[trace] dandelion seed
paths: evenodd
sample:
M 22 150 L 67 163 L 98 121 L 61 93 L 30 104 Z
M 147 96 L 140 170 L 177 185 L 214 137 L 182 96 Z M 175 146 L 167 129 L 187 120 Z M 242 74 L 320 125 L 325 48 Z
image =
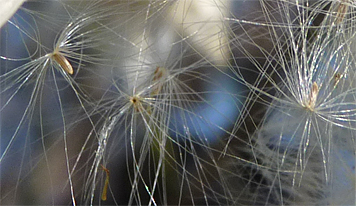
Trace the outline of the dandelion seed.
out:
M 107 199 L 107 191 L 109 183 L 109 181 L 110 171 L 102 165 L 101 164 L 102 170 L 104 170 L 106 174 L 106 176 L 104 186 L 101 198 L 104 201 L 108 200 Z
M 22 178 L 30 176 L 29 170 L 36 171 L 38 167 L 43 167 L 39 170 L 47 172 L 49 179 L 42 178 L 52 187 L 47 188 L 46 194 L 53 195 L 44 197 L 39 191 L 31 198 L 36 199 L 36 195 L 52 202 L 32 202 L 36 204 L 55 204 L 63 200 L 56 200 L 56 188 L 61 188 L 63 193 L 70 192 L 68 196 L 74 205 L 77 203 L 73 177 L 75 170 L 83 151 L 78 152 L 78 158 L 74 165 L 70 162 L 72 151 L 76 146 L 71 145 L 71 137 L 68 131 L 83 120 L 88 121 L 93 126 L 84 98 L 89 97 L 83 89 L 83 85 L 71 77 L 74 72 L 71 60 L 76 66 L 76 74 L 81 67 L 91 71 L 93 67 L 89 67 L 82 62 L 96 65 L 102 60 L 104 55 L 99 57 L 103 44 L 101 35 L 109 30 L 102 22 L 116 10 L 104 6 L 108 1 L 101 1 L 97 4 L 89 1 L 87 7 L 79 11 L 61 1 L 28 1 L 25 6 L 34 8 L 38 2 L 44 5 L 45 11 L 40 11 L 24 8 L 2 28 L 2 35 L 1 43 L 5 39 L 6 43 L 0 55 L 1 60 L 0 91 L 2 103 L 0 110 L 2 118 L 7 111 L 20 102 L 24 108 L 19 109 L 22 113 L 16 113 L 20 118 L 16 124 L 11 126 L 11 134 L 6 142 L 6 147 L 1 147 L 0 166 L 12 161 L 11 154 L 16 153 L 22 157 L 21 165 L 18 170 L 13 172 L 17 179 L 17 183 L 10 186 L 1 185 L 1 191 L 10 192 L 15 194 L 7 197 L 1 195 L 0 205 L 8 200 L 16 202 L 23 197 L 20 192 L 20 183 Z M 60 169 L 65 169 L 67 184 L 63 180 L 64 185 L 54 187 L 51 181 L 56 178 L 52 171 L 54 161 L 47 156 L 53 146 L 47 141 L 51 137 L 56 138 L 53 144 L 63 143 L 62 147 L 57 148 L 63 152 L 65 167 Z M 35 147 L 42 149 L 42 153 L 36 153 L 36 158 L 27 160 L 34 157 L 27 152 Z M 10 49 L 19 50 L 26 54 L 25 58 L 17 54 L 12 54 Z M 59 5 L 56 9 L 57 13 L 50 13 L 48 6 Z M 18 41 L 21 46 L 13 45 L 11 35 L 16 36 Z M 68 120 L 68 116 L 73 114 L 80 115 L 73 121 Z M 16 146 L 18 142 L 24 142 L 23 147 Z M 50 46 L 45 43 L 53 42 L 52 52 Z M 70 108 L 79 108 L 74 113 Z M 74 97 L 67 101 L 62 98 Z M 69 109 L 65 106 L 69 104 L 73 103 Z M 46 35 L 40 36 L 45 29 Z M 84 49 L 91 50 L 87 54 Z M 94 79 L 99 79 L 97 74 Z M 96 84 L 90 84 L 94 88 Z M 1 176 L 1 182 L 5 176 Z M 53 132 L 46 129 L 51 128 Z M 32 135 L 33 130 L 36 135 Z M 22 191 L 27 191 L 24 187 Z M 33 144 L 42 144 L 41 146 Z
M 314 111 L 315 105 L 319 91 L 319 88 L 317 83 L 315 82 L 313 82 L 310 95 L 309 100 L 309 101 L 306 106 L 309 110 Z
M 296 205 L 324 205 L 336 202 L 333 198 L 329 198 L 330 190 L 334 193 L 341 184 L 345 187 L 350 185 L 340 183 L 341 179 L 352 186 L 344 190 L 349 199 L 340 203 L 354 203 L 354 170 L 348 166 L 348 159 L 342 155 L 334 158 L 334 154 L 338 152 L 346 153 L 353 165 L 355 161 L 355 83 L 355 67 L 354 48 L 355 40 L 353 23 L 348 23 L 341 26 L 330 26 L 330 22 L 338 24 L 348 20 L 348 6 L 354 2 L 344 1 L 324 1 L 320 4 L 310 5 L 309 2 L 271 1 L 279 5 L 272 8 L 281 8 L 269 13 L 269 4 L 264 1 L 259 2 L 264 6 L 267 23 L 257 23 L 268 25 L 269 32 L 266 38 L 270 38 L 274 49 L 268 50 L 251 39 L 251 45 L 256 45 L 257 50 L 266 50 L 265 57 L 267 61 L 261 64 L 258 58 L 248 56 L 255 65 L 264 80 L 258 80 L 250 87 L 258 96 L 256 101 L 266 106 L 265 114 L 262 119 L 257 119 L 258 125 L 252 134 L 251 159 L 251 183 L 252 197 L 255 204 Z M 330 10 L 314 8 L 319 6 L 332 5 Z M 318 20 L 314 17 L 324 18 L 320 25 L 315 25 Z M 279 22 L 277 15 L 281 15 L 284 19 Z M 298 15 L 290 17 L 297 10 Z M 338 163 L 342 163 L 343 167 L 341 170 Z M 343 171 L 342 178 L 338 177 Z M 310 28 L 311 22 L 315 24 Z M 326 199 L 332 199 L 329 203 Z
M 64 71 L 71 75 L 73 74 L 73 70 L 72 66 L 69 62 L 59 51 L 56 50 L 50 55 L 55 62 L 57 62 Z
M 138 96 L 132 96 L 131 98 L 130 96 L 130 101 L 132 104 L 136 112 L 141 112 L 143 108 L 141 98 Z

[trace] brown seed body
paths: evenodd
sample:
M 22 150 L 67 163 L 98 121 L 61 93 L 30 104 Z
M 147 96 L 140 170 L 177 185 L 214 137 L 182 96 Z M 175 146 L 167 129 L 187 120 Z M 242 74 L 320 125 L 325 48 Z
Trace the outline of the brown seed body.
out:
M 109 170 L 102 165 L 101 164 L 102 169 L 106 172 L 106 177 L 103 190 L 101 198 L 104 201 L 108 200 L 107 199 L 107 191 L 109 183 L 109 177 L 110 173 Z
M 310 95 L 309 100 L 309 101 L 306 106 L 310 111 L 314 111 L 314 109 L 317 98 L 319 92 L 319 88 L 317 83 L 315 82 L 313 82 Z
M 72 66 L 69 62 L 63 55 L 58 52 L 54 52 L 52 55 L 52 59 L 58 63 L 64 71 L 65 71 L 69 74 L 72 75 L 74 71 L 73 70 Z

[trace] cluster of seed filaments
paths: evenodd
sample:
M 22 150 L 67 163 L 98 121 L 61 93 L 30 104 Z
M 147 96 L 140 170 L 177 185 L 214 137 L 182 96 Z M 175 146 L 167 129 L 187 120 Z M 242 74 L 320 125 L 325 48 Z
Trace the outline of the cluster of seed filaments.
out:
M 319 92 L 319 88 L 317 83 L 315 82 L 313 82 L 309 96 L 309 97 L 306 103 L 304 103 L 304 107 L 311 111 L 314 111 L 316 100 Z

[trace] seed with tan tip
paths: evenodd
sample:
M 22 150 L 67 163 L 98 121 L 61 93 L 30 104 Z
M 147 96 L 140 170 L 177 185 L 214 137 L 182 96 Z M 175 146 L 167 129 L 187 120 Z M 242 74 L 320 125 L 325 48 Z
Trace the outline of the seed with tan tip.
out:
M 57 62 L 64 71 L 71 75 L 74 73 L 73 68 L 69 61 L 60 53 L 58 52 L 54 52 L 52 55 L 52 59 Z
M 314 109 L 315 105 L 319 90 L 318 84 L 315 82 L 313 82 L 310 95 L 309 100 L 309 101 L 306 107 L 310 110 L 313 111 L 314 111 Z

